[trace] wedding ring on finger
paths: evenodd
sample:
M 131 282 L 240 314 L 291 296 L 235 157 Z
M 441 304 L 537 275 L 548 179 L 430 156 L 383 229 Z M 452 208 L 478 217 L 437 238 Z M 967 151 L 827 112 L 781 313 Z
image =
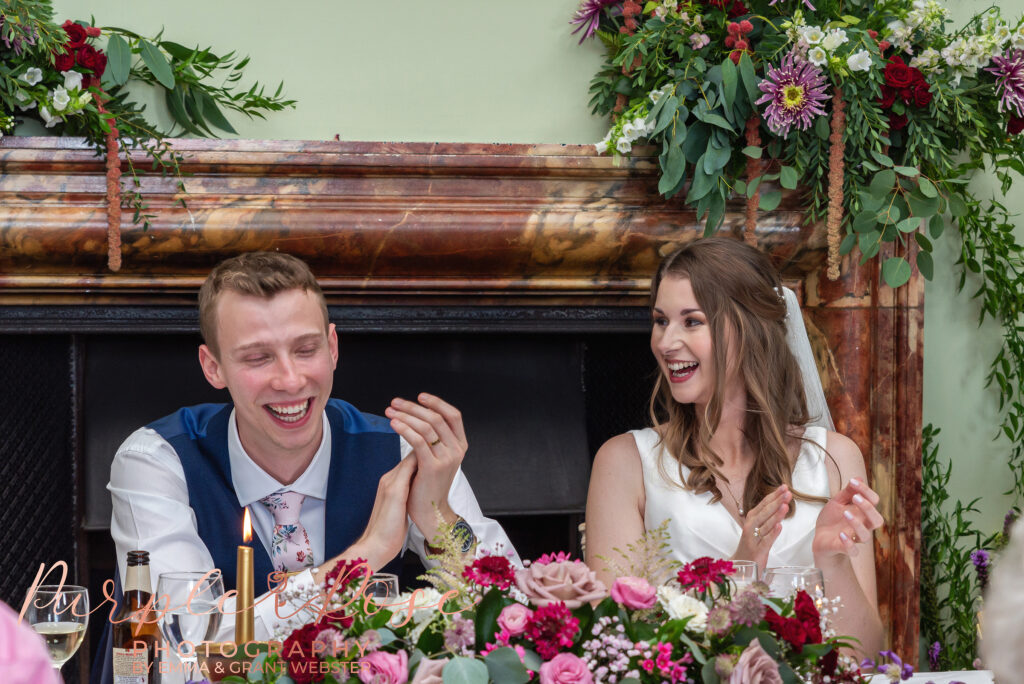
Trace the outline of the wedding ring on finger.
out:
M 755 526 L 753 530 L 753 537 L 758 540 L 761 536 L 760 530 L 758 526 Z
M 438 437 L 433 440 L 433 441 L 429 443 L 428 447 L 433 447 L 440 443 L 441 439 L 438 435 Z
M 854 543 L 858 543 L 861 541 L 857 534 L 853 533 L 851 538 Z

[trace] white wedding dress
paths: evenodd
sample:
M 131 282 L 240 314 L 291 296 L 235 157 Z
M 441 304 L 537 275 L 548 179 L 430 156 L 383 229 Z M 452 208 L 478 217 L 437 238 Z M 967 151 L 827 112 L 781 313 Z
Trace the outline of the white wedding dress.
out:
M 711 503 L 712 493 L 696 494 L 683 488 L 679 480 L 679 465 L 658 442 L 658 435 L 653 428 L 631 431 L 641 456 L 646 501 L 644 515 L 645 529 L 656 529 L 667 519 L 672 557 L 685 563 L 704 556 L 727 559 L 735 553 L 741 534 L 741 527 L 721 502 Z M 783 531 L 770 549 L 767 567 L 787 565 L 813 566 L 812 543 L 817 517 L 824 505 L 820 503 L 796 501 L 794 515 L 783 520 Z M 831 494 L 824 450 L 827 432 L 824 427 L 810 426 L 803 435 L 808 441 L 803 442 L 792 475 L 792 488 L 804 494 L 827 497 Z M 689 469 L 683 466 L 683 477 L 689 475 Z M 673 480 L 667 483 L 662 471 Z M 659 459 L 663 460 L 664 468 L 659 470 Z

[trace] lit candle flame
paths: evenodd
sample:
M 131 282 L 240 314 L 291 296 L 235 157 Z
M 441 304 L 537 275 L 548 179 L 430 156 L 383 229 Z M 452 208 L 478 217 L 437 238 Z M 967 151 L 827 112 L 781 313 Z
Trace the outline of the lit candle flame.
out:
M 252 529 L 249 510 L 246 506 L 244 515 L 243 526 L 243 542 L 247 544 L 251 542 L 252 536 Z

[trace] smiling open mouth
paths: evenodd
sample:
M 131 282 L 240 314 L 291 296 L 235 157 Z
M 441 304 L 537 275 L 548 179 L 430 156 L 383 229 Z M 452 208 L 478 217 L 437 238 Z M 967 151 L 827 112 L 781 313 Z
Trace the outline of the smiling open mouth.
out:
M 676 381 L 681 381 L 689 378 L 695 372 L 699 365 L 697 361 L 680 361 L 676 362 L 671 362 L 667 363 L 671 380 Z
M 265 404 L 264 406 L 273 417 L 283 422 L 290 423 L 295 423 L 300 421 L 307 415 L 312 403 L 312 396 L 303 401 L 290 403 L 276 404 Z

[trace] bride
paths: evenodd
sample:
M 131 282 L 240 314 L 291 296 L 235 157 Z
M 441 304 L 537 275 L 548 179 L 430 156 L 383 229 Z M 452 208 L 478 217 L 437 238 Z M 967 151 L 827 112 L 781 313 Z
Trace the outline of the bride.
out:
M 809 415 L 800 365 L 787 343 L 787 324 L 798 324 L 802 346 L 809 349 L 792 292 L 784 296 L 779 277 L 766 255 L 741 241 L 713 236 L 689 244 L 665 258 L 653 279 L 651 348 L 660 369 L 651 400 L 652 427 L 610 438 L 595 455 L 587 502 L 587 564 L 596 569 L 644 533 L 668 520 L 672 554 L 683 563 L 702 556 L 755 560 L 761 569 L 781 565 L 814 565 L 822 571 L 828 596 L 839 596 L 843 607 L 834 619 L 835 632 L 857 638 L 864 653 L 876 653 L 881 646 L 882 628 L 878 613 L 872 531 L 882 525 L 877 495 L 866 483 L 865 462 L 853 441 L 820 425 L 831 423 L 815 371 L 811 390 L 821 396 L 819 416 Z M 614 579 L 606 569 L 597 573 L 609 587 Z M 792 298 L 792 311 L 787 317 L 787 298 Z

